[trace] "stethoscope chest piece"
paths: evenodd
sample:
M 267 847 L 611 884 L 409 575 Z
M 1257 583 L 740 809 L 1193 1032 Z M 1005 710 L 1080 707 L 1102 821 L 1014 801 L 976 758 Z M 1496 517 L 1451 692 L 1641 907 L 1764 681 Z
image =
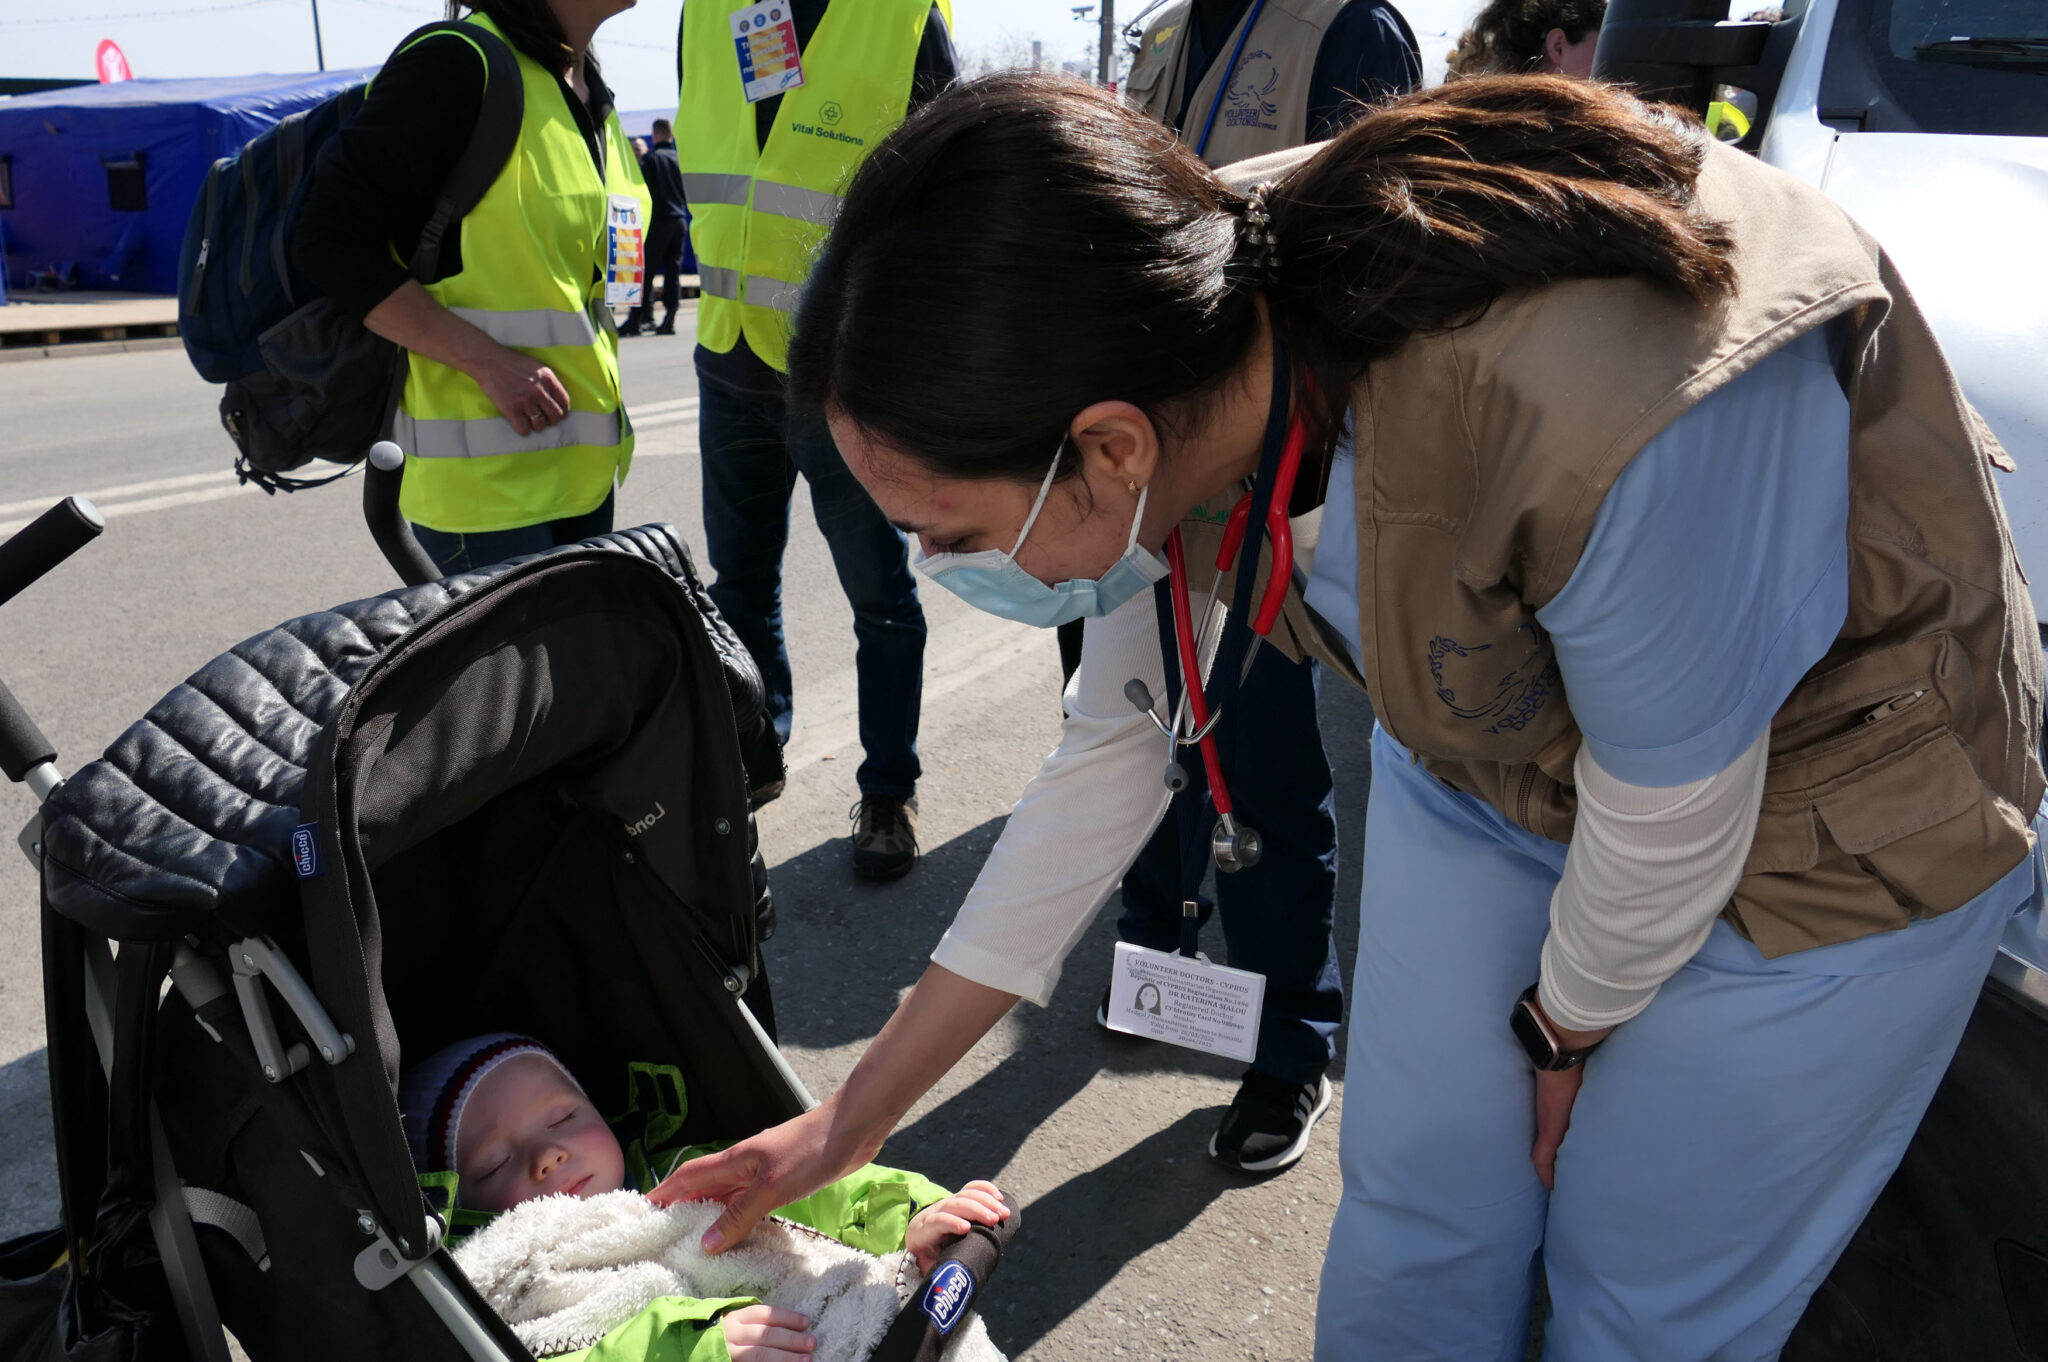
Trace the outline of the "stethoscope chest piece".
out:
M 1221 814 L 1211 835 L 1211 854 L 1217 869 L 1225 874 L 1254 867 L 1261 858 L 1263 850 L 1262 839 L 1255 829 L 1239 822 L 1231 814 Z

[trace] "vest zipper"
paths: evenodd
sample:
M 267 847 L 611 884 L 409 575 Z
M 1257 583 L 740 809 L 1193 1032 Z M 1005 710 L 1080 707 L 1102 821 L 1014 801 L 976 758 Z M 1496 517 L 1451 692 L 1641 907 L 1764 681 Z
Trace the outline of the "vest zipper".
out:
M 1896 697 L 1866 714 L 1863 721 L 1866 724 L 1874 724 L 1899 713 L 1911 707 L 1926 695 L 1926 690 L 1920 689 Z

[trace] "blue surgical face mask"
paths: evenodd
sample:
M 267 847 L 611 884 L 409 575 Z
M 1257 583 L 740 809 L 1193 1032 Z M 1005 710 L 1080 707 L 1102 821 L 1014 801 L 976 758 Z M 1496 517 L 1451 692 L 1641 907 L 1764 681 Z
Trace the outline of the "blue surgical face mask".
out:
M 1149 487 L 1141 489 L 1125 553 L 1099 579 L 1070 579 L 1054 587 L 1030 575 L 1014 560 L 1040 514 L 1054 482 L 1066 441 L 1064 436 L 1011 551 L 985 550 L 973 553 L 919 554 L 912 565 L 975 607 L 996 616 L 1039 627 L 1052 627 L 1084 618 L 1106 616 L 1167 575 L 1169 566 L 1157 555 L 1141 547 L 1137 540 Z

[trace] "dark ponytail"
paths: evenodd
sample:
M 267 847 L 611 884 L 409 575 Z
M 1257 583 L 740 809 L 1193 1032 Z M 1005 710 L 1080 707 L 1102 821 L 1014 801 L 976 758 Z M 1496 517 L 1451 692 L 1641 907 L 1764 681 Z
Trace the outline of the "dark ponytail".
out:
M 567 69 L 573 55 L 565 29 L 546 0 L 448 0 L 447 15 L 451 21 L 468 13 L 478 13 L 490 18 L 513 45 L 551 72 L 559 74 Z M 587 57 L 593 87 L 602 81 L 595 54 L 591 52 Z
M 1577 278 L 1637 277 L 1707 304 L 1734 288 L 1728 228 L 1699 210 L 1692 195 L 1708 146 L 1702 129 L 1613 87 L 1557 75 L 1467 79 L 1396 100 L 1360 119 L 1268 196 L 1282 266 L 1266 286 L 1277 323 L 1298 361 L 1324 382 L 1326 434 L 1367 365 L 1416 336 L 1438 333 L 1475 321 L 1502 294 Z
M 933 101 L 878 147 L 856 174 L 801 300 L 790 355 L 792 398 L 804 407 L 837 409 L 872 437 L 946 476 L 1036 480 L 1067 422 L 1092 402 L 1119 399 L 1140 405 L 1173 437 L 1237 369 L 1258 334 L 1253 296 L 1263 290 L 1302 375 L 1315 374 L 1317 435 L 1328 440 L 1364 367 L 1409 339 L 1473 322 L 1502 293 L 1566 279 L 1636 275 L 1704 302 L 1733 287 L 1726 231 L 1692 206 L 1705 136 L 1614 88 L 1558 78 L 1481 78 L 1395 100 L 1368 114 L 1268 194 L 1279 265 L 1260 270 L 1240 246 L 1244 201 L 1161 127 L 1078 82 L 1007 73 L 963 83 Z

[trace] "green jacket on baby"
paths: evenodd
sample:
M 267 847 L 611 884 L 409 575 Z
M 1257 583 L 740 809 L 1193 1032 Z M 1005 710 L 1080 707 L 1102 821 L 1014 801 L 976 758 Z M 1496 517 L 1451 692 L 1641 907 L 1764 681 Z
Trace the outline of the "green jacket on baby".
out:
M 869 1165 L 805 1198 L 775 1211 L 776 1216 L 808 1226 L 854 1249 L 879 1256 L 904 1249 L 910 1220 L 918 1211 L 951 1195 L 949 1191 L 915 1173 Z M 752 1298 L 703 1299 L 662 1296 L 588 1349 L 559 1355 L 551 1362 L 730 1362 L 719 1320 L 727 1312 L 760 1302 Z M 689 1107 L 680 1071 L 672 1066 L 636 1062 L 629 1066 L 629 1102 L 626 1114 L 611 1122 L 625 1154 L 627 1182 L 646 1193 L 688 1160 L 724 1147 L 720 1144 L 674 1147 Z M 490 1222 L 492 1215 L 459 1208 L 454 1173 L 425 1174 L 419 1180 L 450 1225 L 450 1238 L 464 1236 Z

